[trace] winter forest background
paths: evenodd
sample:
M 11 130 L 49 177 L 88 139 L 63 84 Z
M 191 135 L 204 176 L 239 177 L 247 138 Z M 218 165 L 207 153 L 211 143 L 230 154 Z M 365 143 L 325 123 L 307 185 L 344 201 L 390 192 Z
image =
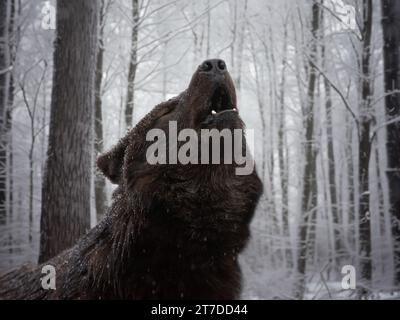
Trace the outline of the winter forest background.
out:
M 397 121 L 400 114 L 400 1 L 337 0 L 98 0 L 99 18 L 95 62 L 88 70 L 95 74 L 95 99 L 84 110 L 90 119 L 80 133 L 87 140 L 91 171 L 81 177 L 80 188 L 85 187 L 91 203 L 83 204 L 87 214 L 80 222 L 92 226 L 101 218 L 110 202 L 113 187 L 95 172 L 95 159 L 98 154 L 111 148 L 125 132 L 157 104 L 184 91 L 198 65 L 207 58 L 219 57 L 225 60 L 236 84 L 239 111 L 248 128 L 255 130 L 255 157 L 259 174 L 264 181 L 265 189 L 252 224 L 252 238 L 241 260 L 245 284 L 242 298 L 259 299 L 282 298 L 328 299 L 333 298 L 396 298 L 400 288 L 400 211 L 399 204 L 400 131 Z M 39 257 L 41 214 L 49 204 L 42 205 L 42 194 L 50 189 L 51 183 L 44 184 L 52 100 L 56 5 L 55 1 L 27 0 L 0 0 L 0 273 L 25 263 L 37 263 Z M 55 123 L 70 143 L 71 157 L 76 157 L 73 133 L 67 127 L 78 119 L 79 111 L 57 109 L 56 113 L 69 115 Z M 342 267 L 347 265 L 356 267 L 357 290 L 342 289 Z M 65 191 L 66 202 L 75 187 L 57 182 Z

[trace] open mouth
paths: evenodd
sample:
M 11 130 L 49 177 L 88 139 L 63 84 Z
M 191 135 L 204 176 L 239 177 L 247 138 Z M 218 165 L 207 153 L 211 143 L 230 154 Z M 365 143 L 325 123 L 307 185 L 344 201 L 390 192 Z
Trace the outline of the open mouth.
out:
M 232 100 L 228 91 L 226 87 L 224 86 L 220 86 L 218 87 L 217 87 L 213 94 L 211 98 L 211 102 L 210 113 L 212 115 L 217 115 L 226 112 L 237 112 L 237 108 L 233 105 Z

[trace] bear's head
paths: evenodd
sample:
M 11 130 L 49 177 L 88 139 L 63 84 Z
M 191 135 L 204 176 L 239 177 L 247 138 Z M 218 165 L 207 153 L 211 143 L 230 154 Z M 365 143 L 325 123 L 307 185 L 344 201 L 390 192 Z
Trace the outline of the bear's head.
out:
M 118 192 L 122 197 L 135 199 L 135 204 L 140 203 L 141 210 L 152 213 L 146 219 L 164 219 L 185 222 L 192 237 L 203 237 L 204 233 L 196 231 L 205 228 L 220 232 L 243 233 L 243 242 L 248 234 L 247 228 L 262 189 L 261 183 L 254 169 L 248 175 L 238 175 L 236 169 L 245 164 L 237 163 L 235 155 L 240 148 L 242 155 L 247 154 L 247 147 L 243 131 L 244 125 L 239 115 L 234 84 L 223 60 L 213 59 L 202 63 L 194 74 L 187 89 L 177 97 L 158 105 L 148 114 L 109 152 L 99 157 L 97 163 L 100 170 L 114 183 L 119 185 Z M 216 145 L 212 140 L 213 134 L 208 135 L 208 148 L 203 149 L 202 141 L 204 132 L 220 133 L 224 131 L 223 137 Z M 155 146 L 155 141 L 159 142 L 157 151 L 152 154 L 163 161 L 155 162 L 149 161 L 149 149 Z M 191 154 L 191 161 L 182 163 L 180 156 Z M 206 150 L 209 154 L 206 163 L 202 160 Z M 185 130 L 184 139 L 180 134 Z M 235 137 L 235 131 L 240 133 Z M 239 142 L 239 148 L 234 147 Z M 155 134 L 149 136 L 150 131 Z

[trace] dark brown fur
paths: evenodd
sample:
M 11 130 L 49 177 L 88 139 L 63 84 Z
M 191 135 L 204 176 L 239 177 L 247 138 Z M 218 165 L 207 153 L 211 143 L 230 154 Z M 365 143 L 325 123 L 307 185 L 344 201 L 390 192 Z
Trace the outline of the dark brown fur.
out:
M 187 90 L 177 97 L 157 106 L 109 152 L 98 158 L 98 167 L 112 182 L 119 185 L 113 195 L 112 208 L 104 220 L 84 237 L 72 248 L 46 263 L 54 265 L 57 271 L 56 290 L 45 291 L 40 287 L 41 266 L 16 270 L 0 278 L 0 298 L 47 299 L 232 299 L 239 298 L 241 277 L 237 258 L 249 239 L 249 224 L 262 190 L 262 185 L 255 171 L 249 176 L 239 176 L 235 174 L 236 165 L 149 165 L 145 157 L 147 147 L 151 144 L 144 139 L 148 130 L 154 128 L 168 129 L 168 122 L 176 119 L 179 129 L 190 128 L 198 131 L 202 128 L 232 129 L 243 128 L 243 124 L 236 112 L 225 112 L 213 117 L 209 115 L 213 96 L 217 88 L 223 87 L 231 107 L 237 107 L 235 89 L 228 72 L 216 77 L 209 74 L 200 67 L 195 73 Z

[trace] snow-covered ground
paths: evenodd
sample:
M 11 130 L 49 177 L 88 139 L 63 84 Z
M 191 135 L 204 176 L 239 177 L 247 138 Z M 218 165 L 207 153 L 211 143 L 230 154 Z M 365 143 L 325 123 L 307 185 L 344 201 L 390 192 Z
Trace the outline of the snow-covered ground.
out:
M 248 268 L 242 267 L 244 275 L 244 287 L 241 299 L 260 300 L 291 300 L 296 298 L 293 295 L 293 286 L 294 282 L 293 277 L 288 274 L 286 270 L 270 271 L 266 270 L 258 274 L 249 272 Z M 358 299 L 356 290 L 344 290 L 340 281 L 325 281 L 320 275 L 314 277 L 311 281 L 306 284 L 306 292 L 304 298 L 306 300 L 351 300 Z M 400 300 L 400 291 L 390 288 L 380 288 L 372 291 L 368 299 L 375 300 Z

